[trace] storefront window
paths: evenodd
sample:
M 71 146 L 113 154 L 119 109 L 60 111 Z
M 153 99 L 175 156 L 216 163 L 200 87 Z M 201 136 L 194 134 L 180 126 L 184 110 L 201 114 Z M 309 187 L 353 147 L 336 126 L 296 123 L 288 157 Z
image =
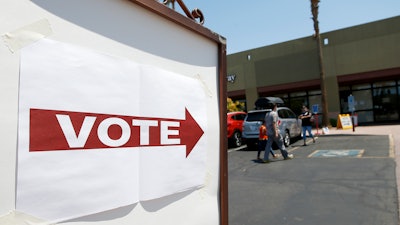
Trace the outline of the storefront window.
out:
M 284 93 L 285 94 L 279 94 L 272 96 L 274 97 L 278 97 L 282 99 L 284 101 L 285 105 L 289 105 L 289 99 L 288 94 Z
M 311 90 L 309 91 L 293 92 L 289 93 L 285 93 L 274 95 L 274 97 L 279 97 L 283 99 L 285 103 L 285 105 L 292 109 L 297 115 L 301 114 L 301 110 L 303 105 L 307 105 L 311 111 L 312 109 L 312 105 L 318 104 L 319 108 L 319 113 L 322 112 L 321 105 L 321 91 L 319 90 Z
M 373 109 L 373 105 L 372 98 L 371 89 L 367 89 L 369 90 L 353 91 L 352 93 L 354 97 L 355 105 L 356 110 L 371 110 Z
M 360 85 L 356 85 L 352 86 L 352 90 L 359 90 L 370 89 L 371 87 L 371 85 L 369 84 L 358 84 Z
M 347 98 L 351 93 L 354 97 L 355 103 L 356 114 L 358 114 L 358 120 L 360 123 L 373 122 L 378 122 L 399 120 L 399 103 L 400 101 L 399 96 L 400 90 L 400 86 L 397 86 L 398 81 L 390 80 L 392 81 L 385 81 L 377 82 L 370 84 L 359 84 L 351 86 L 346 86 L 340 87 L 341 113 L 348 113 L 348 105 Z
M 313 91 L 309 91 L 308 93 L 310 96 L 313 95 L 321 95 L 321 90 L 311 90 Z
M 341 86 L 340 88 L 339 86 L 339 91 L 350 91 L 350 89 L 351 91 L 350 86 Z
M 367 123 L 374 122 L 373 112 L 371 111 L 361 111 L 356 113 L 358 117 L 358 124 L 363 123 Z
M 344 90 L 340 91 L 340 96 L 341 112 L 344 113 L 349 113 L 348 102 L 348 95 L 349 97 L 352 93 L 349 87 L 349 89 Z
M 302 111 L 302 107 L 304 104 L 308 105 L 307 97 L 305 95 L 304 97 L 300 97 L 290 98 L 290 103 L 289 107 L 298 115 L 301 114 Z
M 278 94 L 273 96 L 275 97 L 279 97 L 283 99 L 286 98 L 288 98 L 288 94 L 286 93 L 284 94 Z
M 306 96 L 307 94 L 307 92 L 303 91 L 305 92 L 296 92 L 290 93 L 290 97 L 292 98 L 293 97 Z
M 397 120 L 399 116 L 398 114 L 397 105 L 397 92 L 396 87 L 385 87 L 381 88 L 377 88 L 373 89 L 374 110 L 375 116 L 375 120 L 378 121 L 384 121 Z
M 373 84 L 373 88 L 381 87 L 385 87 L 396 86 L 396 81 L 386 81 L 382 82 L 378 82 Z

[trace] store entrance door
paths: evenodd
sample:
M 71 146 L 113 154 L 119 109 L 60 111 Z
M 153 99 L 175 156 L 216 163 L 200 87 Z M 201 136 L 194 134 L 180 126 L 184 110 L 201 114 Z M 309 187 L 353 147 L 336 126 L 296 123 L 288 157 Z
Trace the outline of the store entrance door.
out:
M 394 121 L 399 119 L 398 99 L 397 94 L 396 87 L 385 87 L 387 88 L 382 88 L 374 89 L 373 93 L 374 103 L 374 110 L 375 122 L 385 122 Z

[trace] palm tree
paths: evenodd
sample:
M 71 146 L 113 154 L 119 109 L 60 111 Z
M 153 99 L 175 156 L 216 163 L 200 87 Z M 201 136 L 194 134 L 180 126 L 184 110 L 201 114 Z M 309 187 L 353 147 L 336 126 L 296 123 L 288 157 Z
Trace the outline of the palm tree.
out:
M 318 5 L 320 1 L 318 0 L 311 0 L 311 10 L 313 17 L 312 17 L 314 24 L 314 28 L 315 32 L 314 37 L 316 40 L 318 52 L 319 65 L 320 75 L 320 83 L 322 99 L 321 98 L 322 104 L 322 126 L 330 126 L 330 124 L 328 116 L 328 108 L 326 92 L 325 79 L 325 74 L 323 64 L 323 57 L 321 40 L 319 31 L 318 16 L 318 10 L 319 6 Z

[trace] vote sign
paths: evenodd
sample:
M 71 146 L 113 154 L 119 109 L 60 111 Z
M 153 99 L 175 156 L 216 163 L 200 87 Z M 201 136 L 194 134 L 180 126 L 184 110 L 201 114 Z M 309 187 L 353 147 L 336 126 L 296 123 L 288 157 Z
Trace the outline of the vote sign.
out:
M 179 120 L 164 118 L 145 118 L 126 116 L 97 114 L 91 113 L 61 111 L 37 109 L 30 109 L 30 140 L 29 151 L 45 151 L 87 149 L 102 149 L 122 147 L 157 146 L 180 145 L 182 144 L 186 146 L 186 158 L 193 148 L 204 132 L 186 109 L 186 120 Z
M 199 188 L 203 186 L 206 172 L 207 126 L 207 109 L 204 84 L 196 78 L 171 72 L 152 66 L 139 64 L 127 59 L 110 56 L 67 44 L 44 39 L 21 50 L 18 143 L 18 169 L 16 209 L 40 218 L 55 222 L 117 208 L 146 200 L 153 200 L 180 192 Z

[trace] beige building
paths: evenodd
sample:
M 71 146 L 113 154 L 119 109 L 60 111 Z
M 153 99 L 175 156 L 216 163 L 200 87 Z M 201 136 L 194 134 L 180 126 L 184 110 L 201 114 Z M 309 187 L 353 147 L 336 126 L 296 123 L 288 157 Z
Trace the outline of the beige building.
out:
M 348 95 L 354 96 L 355 112 L 358 117 L 358 123 L 399 122 L 400 109 L 400 16 L 325 33 L 321 34 L 323 57 L 323 62 L 326 79 L 327 103 L 330 119 L 336 120 L 338 114 L 349 113 L 348 102 Z M 227 56 L 227 86 L 228 96 L 234 100 L 246 101 L 246 110 L 254 109 L 254 103 L 258 97 L 275 96 L 283 98 L 286 104 L 299 114 L 302 103 L 310 107 L 318 105 L 318 110 L 321 114 L 321 100 L 320 79 L 317 44 L 313 36 L 307 37 L 273 45 L 252 49 Z

